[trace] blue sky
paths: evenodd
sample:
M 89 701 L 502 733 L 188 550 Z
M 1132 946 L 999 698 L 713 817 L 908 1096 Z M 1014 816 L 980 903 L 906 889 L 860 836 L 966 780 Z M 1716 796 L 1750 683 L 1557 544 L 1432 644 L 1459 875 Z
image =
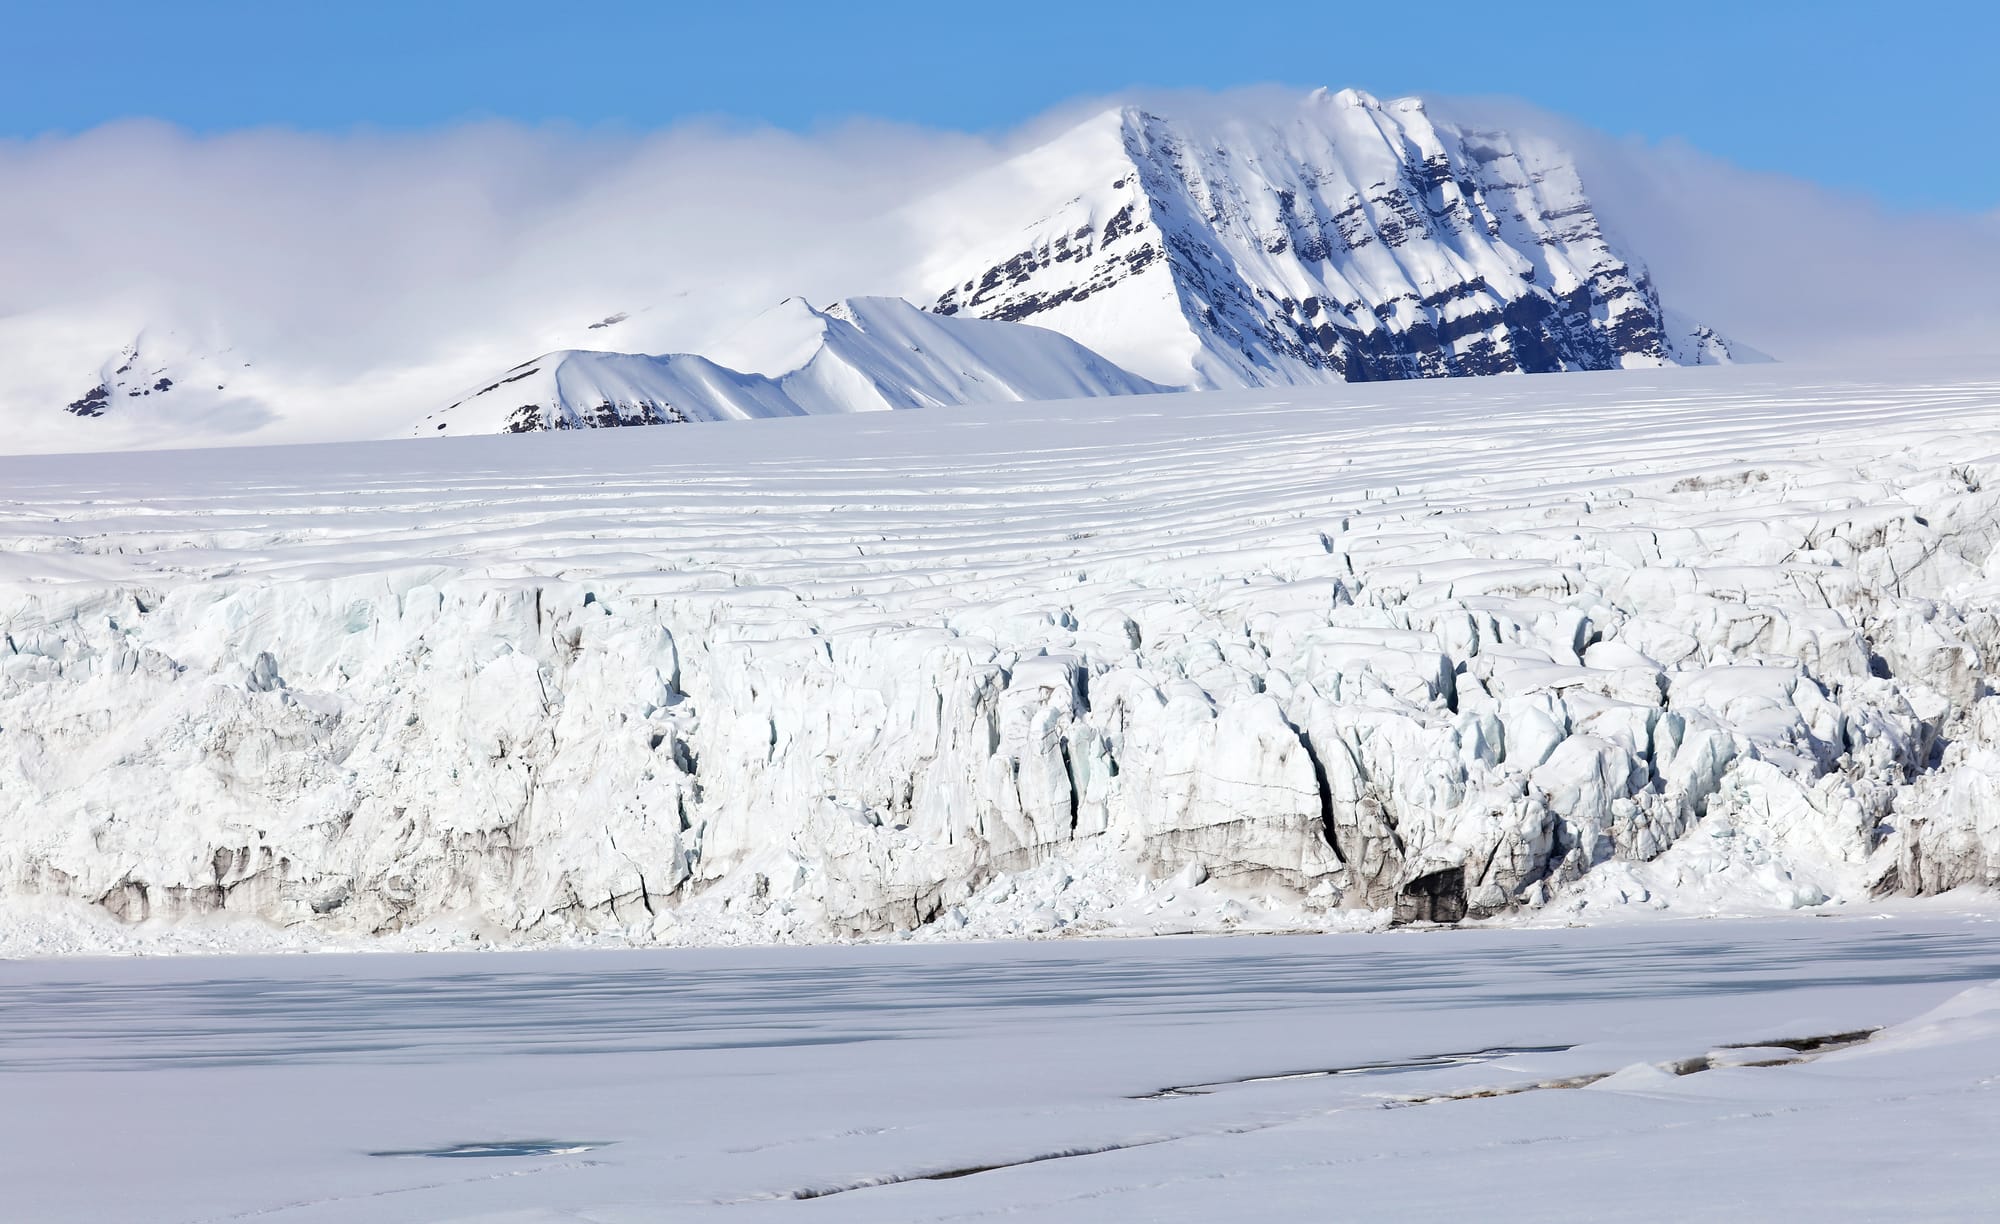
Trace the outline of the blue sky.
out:
M 713 114 L 804 129 L 857 114 L 979 132 L 1008 128 L 1068 98 L 1137 86 L 1221 88 L 1260 83 L 1354 85 L 1383 93 L 1512 94 L 1617 134 L 1680 138 L 1743 165 L 1869 193 L 1894 206 L 1986 210 L 2000 207 L 2000 166 L 1990 129 L 2000 107 L 1993 57 L 2000 20 L 1980 4 L 1931 0 L 1903 3 L 1670 0 L 1647 2 L 1264 4 L 1018 0 L 1002 4 L 868 0 L 534 4 L 514 0 L 297 3 L 0 0 L 0 136 L 29 137 L 145 115 L 206 132 L 269 124 L 318 130 L 435 128 L 474 117 L 648 128 Z

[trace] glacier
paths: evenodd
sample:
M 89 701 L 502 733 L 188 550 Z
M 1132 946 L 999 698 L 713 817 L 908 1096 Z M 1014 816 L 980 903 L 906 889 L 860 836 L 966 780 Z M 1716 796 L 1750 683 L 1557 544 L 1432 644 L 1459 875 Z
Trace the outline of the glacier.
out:
M 1177 930 L 1340 929 L 1399 921 L 1523 921 L 1846 905 L 2000 881 L 2000 698 L 1991 694 L 2000 386 L 1988 370 L 1866 373 L 1746 367 L 1102 398 L 781 420 L 745 427 L 0 459 L 0 947 L 49 952 L 189 940 L 242 948 L 392 937 L 432 944 L 581 939 L 679 943 Z

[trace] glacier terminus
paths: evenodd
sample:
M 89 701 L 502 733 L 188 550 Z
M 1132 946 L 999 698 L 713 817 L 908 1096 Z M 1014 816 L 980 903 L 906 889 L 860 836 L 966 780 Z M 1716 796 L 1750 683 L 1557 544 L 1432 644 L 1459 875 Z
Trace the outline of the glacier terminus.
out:
M 1990 378 L 1839 377 L 1768 365 L 993 404 L 692 429 L 4 460 L 0 795 L 9 834 L 0 848 L 12 945 L 84 946 L 192 918 L 218 939 L 300 941 L 413 932 L 432 942 L 605 936 L 667 942 L 1150 929 L 1290 929 L 1514 914 L 1808 907 L 1994 883 L 1999 712 L 1985 680 L 2000 628 L 1987 604 L 2000 491 L 1985 468 L 2000 421 Z

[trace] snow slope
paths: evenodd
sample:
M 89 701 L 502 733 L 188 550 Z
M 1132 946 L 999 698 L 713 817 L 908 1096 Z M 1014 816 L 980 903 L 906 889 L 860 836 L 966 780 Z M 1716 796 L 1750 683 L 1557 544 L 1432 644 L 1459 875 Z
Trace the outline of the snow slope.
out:
M 227 347 L 216 347 L 200 334 L 154 329 L 142 333 L 105 360 L 95 373 L 95 383 L 63 407 L 66 413 L 81 420 L 105 424 L 113 434 L 129 434 L 134 419 L 145 423 L 156 436 L 167 440 L 190 429 L 234 430 L 252 428 L 269 420 L 271 413 L 259 400 L 261 388 L 250 364 Z
M 686 1224 L 799 1219 L 886 1224 L 1001 1218 L 1038 1224 L 1403 1218 L 1414 1199 L 1450 1218 L 1482 1218 L 1500 1194 L 1527 1194 L 1537 1221 L 1793 1218 L 1822 1222 L 1986 1219 L 1991 1214 L 2000 1042 L 2000 935 L 1992 918 L 1874 914 L 1863 920 L 1709 922 L 1528 932 L 935 946 L 0 962 L 0 1166 L 10 1224 L 171 1224 L 252 1219 L 279 1224 Z
M 694 354 L 656 356 L 580 351 L 550 353 L 507 371 L 414 427 L 416 436 L 625 426 L 916 408 L 957 404 L 1159 392 L 1167 389 L 1125 372 L 1066 337 L 1032 326 L 936 316 L 893 297 L 852 299 L 821 311 L 794 297 L 760 318 L 731 341 L 749 373 Z
M 1990 371 L 1880 375 L 1745 368 L 1120 398 L 775 421 L 762 426 L 0 461 L 0 869 L 15 947 L 81 947 L 197 917 L 221 942 L 432 931 L 440 938 L 812 939 L 901 928 L 976 934 L 1364 924 L 1403 917 L 1792 907 L 2000 880 L 2000 699 L 1988 695 L 2000 531 L 2000 383 Z
M 1172 117 L 1130 107 L 1112 110 L 914 207 L 912 223 L 933 235 L 922 279 L 941 313 L 1035 322 L 1072 336 L 1125 366 L 1164 383 L 1212 388 L 1709 363 L 1732 360 L 1730 342 L 1700 324 L 1666 317 L 1642 264 L 1606 240 L 1572 161 L 1550 142 L 1434 122 L 1416 97 L 1382 103 L 1364 92 L 1319 90 L 1274 112 Z

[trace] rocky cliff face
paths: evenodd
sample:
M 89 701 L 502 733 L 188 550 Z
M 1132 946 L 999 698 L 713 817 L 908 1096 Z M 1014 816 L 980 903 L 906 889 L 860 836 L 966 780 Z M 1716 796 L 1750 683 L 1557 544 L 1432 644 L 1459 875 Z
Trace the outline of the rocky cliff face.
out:
M 980 219 L 953 225 L 930 269 L 937 312 L 1033 322 L 1064 332 L 1144 375 L 1181 386 L 1218 387 L 1693 364 L 1730 359 L 1729 343 L 1700 325 L 1671 328 L 1643 266 L 1607 241 L 1573 165 L 1551 144 L 1436 123 L 1414 97 L 1387 103 L 1348 89 L 1316 92 L 1283 114 L 1190 121 L 1128 108 L 1103 115 L 927 204 L 921 210 Z

